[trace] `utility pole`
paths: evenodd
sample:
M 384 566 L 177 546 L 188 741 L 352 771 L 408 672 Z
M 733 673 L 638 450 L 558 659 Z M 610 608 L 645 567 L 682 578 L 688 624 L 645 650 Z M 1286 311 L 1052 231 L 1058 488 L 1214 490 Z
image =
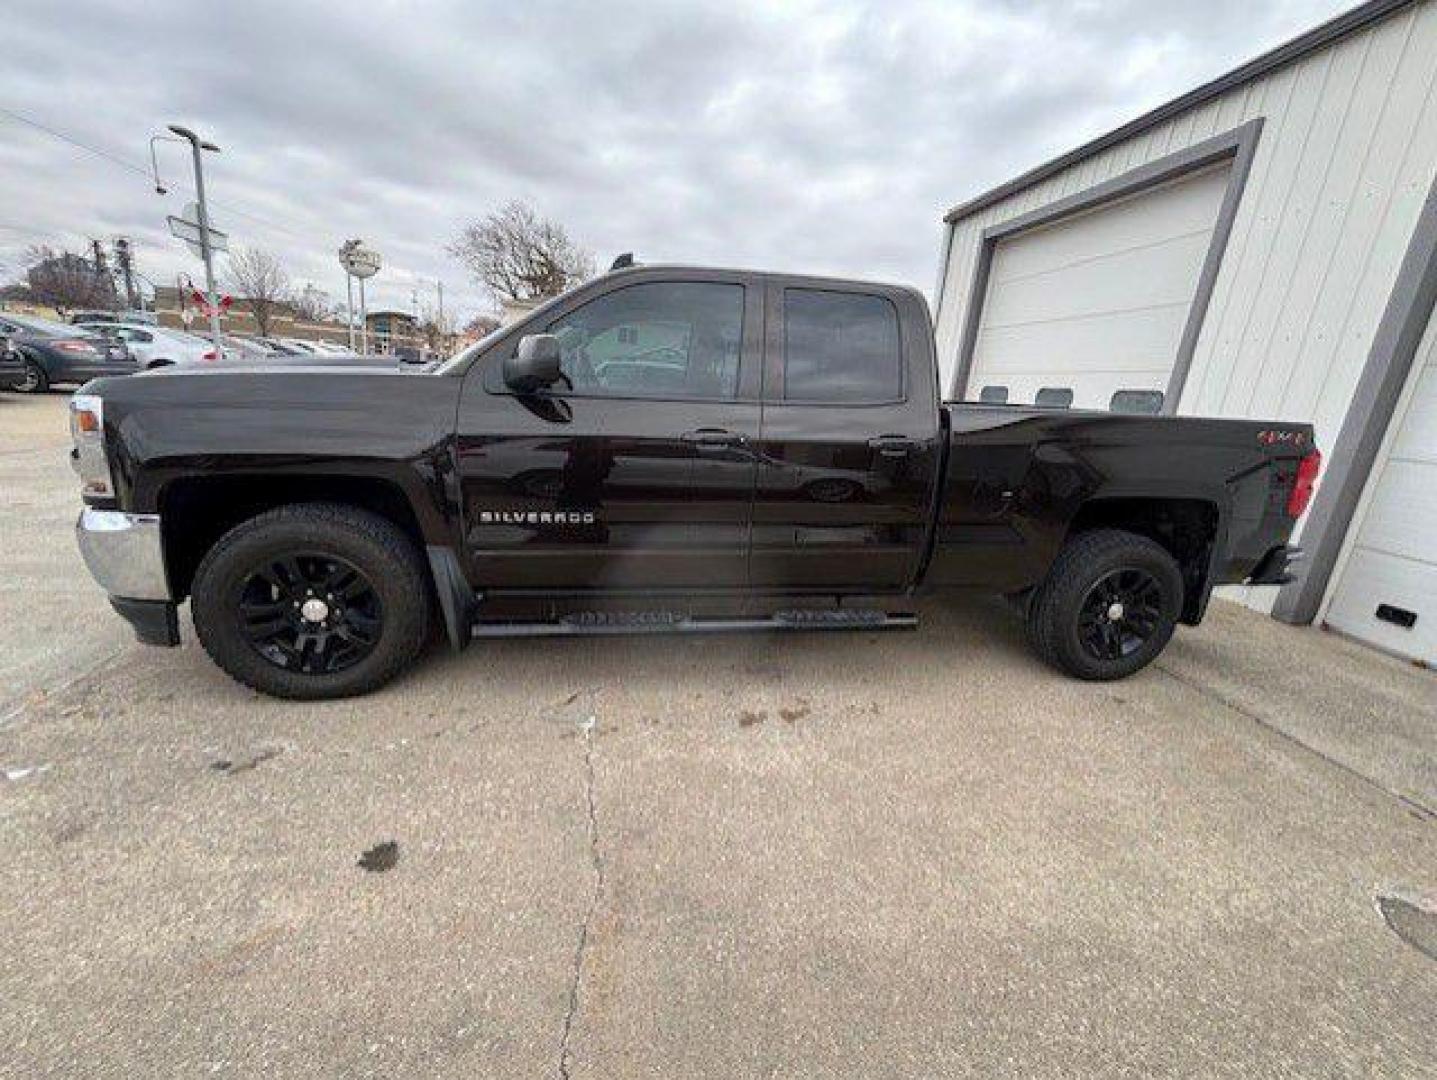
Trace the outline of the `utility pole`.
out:
M 143 306 L 137 300 L 137 294 L 130 242 L 128 238 L 122 236 L 116 238 L 114 242 L 115 258 L 123 280 L 127 310 L 134 310 Z
M 203 176 L 202 151 L 206 150 L 218 153 L 220 148 L 211 142 L 203 141 L 192 131 L 180 125 L 169 125 L 169 130 L 189 142 L 192 150 L 198 213 L 199 236 L 206 277 L 207 307 L 209 311 L 210 327 L 217 355 L 222 355 L 222 338 L 219 316 L 218 292 L 215 279 L 209 220 Z
M 113 296 L 113 282 L 109 277 L 107 263 L 103 246 L 98 239 L 91 239 L 92 256 L 96 285 L 103 290 L 106 296 Z
M 438 346 L 437 351 L 442 355 L 449 351 L 449 337 L 444 319 L 443 294 L 443 285 L 442 280 L 436 279 L 437 299 L 437 313 L 436 317 L 438 334 Z

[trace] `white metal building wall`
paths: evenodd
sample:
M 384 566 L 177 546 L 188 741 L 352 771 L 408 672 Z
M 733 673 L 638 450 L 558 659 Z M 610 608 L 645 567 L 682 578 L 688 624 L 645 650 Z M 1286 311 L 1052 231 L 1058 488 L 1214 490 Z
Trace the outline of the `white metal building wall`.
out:
M 1265 123 L 1178 406 L 1179 413 L 1309 421 L 1329 448 L 1341 425 L 1437 167 L 1437 2 L 1415 4 L 1132 136 L 952 224 L 938 305 L 938 346 L 945 391 L 950 389 L 983 231 L 1261 117 Z
M 1352 524 L 1347 547 L 1334 575 L 1325 620 L 1329 625 L 1403 656 L 1437 667 L 1437 314 L 1433 312 L 1413 363 L 1412 373 Z M 1406 617 L 1416 617 L 1410 626 L 1403 624 Z

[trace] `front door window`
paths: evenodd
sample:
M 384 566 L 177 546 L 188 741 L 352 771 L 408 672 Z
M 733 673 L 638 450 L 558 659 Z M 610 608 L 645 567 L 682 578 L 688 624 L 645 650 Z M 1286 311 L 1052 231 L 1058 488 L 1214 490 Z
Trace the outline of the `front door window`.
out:
M 610 292 L 576 309 L 549 325 L 548 330 L 560 340 L 562 367 L 575 395 L 590 396 L 723 400 L 733 398 L 737 391 L 743 328 L 743 287 L 734 283 L 642 283 Z

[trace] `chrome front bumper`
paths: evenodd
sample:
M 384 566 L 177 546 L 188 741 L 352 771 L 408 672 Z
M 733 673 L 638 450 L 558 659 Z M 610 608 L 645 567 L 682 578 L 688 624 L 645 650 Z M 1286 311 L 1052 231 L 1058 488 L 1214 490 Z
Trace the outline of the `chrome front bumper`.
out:
M 86 507 L 82 512 L 76 526 L 78 544 L 83 558 L 93 577 L 111 596 L 125 599 L 168 602 L 171 598 L 164 566 L 160 515 L 98 510 Z

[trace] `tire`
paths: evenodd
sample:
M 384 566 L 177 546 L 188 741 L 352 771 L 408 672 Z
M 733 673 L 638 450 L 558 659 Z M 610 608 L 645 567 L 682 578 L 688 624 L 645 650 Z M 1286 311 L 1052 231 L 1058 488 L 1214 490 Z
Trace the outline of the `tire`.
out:
M 1106 529 L 1080 533 L 1064 545 L 1044 582 L 1033 593 L 1025 615 L 1028 641 L 1043 660 L 1068 674 L 1084 680 L 1112 680 L 1127 677 L 1146 666 L 1162 652 L 1174 632 L 1183 603 L 1184 584 L 1180 568 L 1168 551 L 1148 538 L 1120 530 Z
M 392 522 L 368 511 L 340 504 L 308 503 L 281 507 L 245 521 L 225 534 L 205 555 L 195 575 L 190 601 L 197 637 L 214 662 L 240 683 L 274 697 L 313 700 L 361 695 L 381 687 L 414 660 L 429 637 L 433 606 L 428 568 L 415 544 Z
M 40 394 L 48 392 L 50 385 L 49 377 L 44 369 L 37 361 L 27 358 L 24 362 L 25 380 L 14 388 L 19 392 L 31 394 Z
M 153 370 L 173 366 L 174 361 L 167 359 L 156 359 L 147 365 L 146 370 Z

